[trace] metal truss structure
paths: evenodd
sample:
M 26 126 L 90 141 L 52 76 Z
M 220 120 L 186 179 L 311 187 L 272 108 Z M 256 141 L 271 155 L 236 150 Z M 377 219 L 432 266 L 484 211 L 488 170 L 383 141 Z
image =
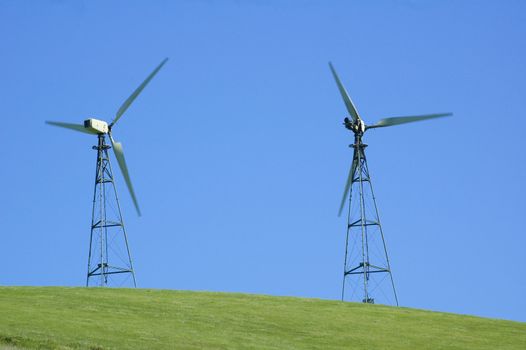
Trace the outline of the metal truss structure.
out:
M 361 301 L 365 303 L 375 303 L 375 300 L 385 304 L 393 304 L 398 306 L 398 300 L 393 279 L 384 237 L 377 207 L 365 154 L 366 145 L 362 143 L 361 136 L 359 132 L 355 136 L 355 143 L 350 146 L 354 148 L 353 162 L 351 167 L 349 195 L 349 206 L 347 226 L 344 272 L 341 297 L 343 301 L 346 297 L 346 285 L 348 285 L 348 296 L 350 300 Z M 375 298 L 375 294 L 380 296 Z
M 88 259 L 88 269 L 86 281 L 86 286 L 101 286 L 131 286 L 136 287 L 135 275 L 126 232 L 121 212 L 108 151 L 112 147 L 106 144 L 106 134 L 98 134 L 98 145 L 92 148 L 97 151 L 97 161 L 91 225 L 90 244 Z

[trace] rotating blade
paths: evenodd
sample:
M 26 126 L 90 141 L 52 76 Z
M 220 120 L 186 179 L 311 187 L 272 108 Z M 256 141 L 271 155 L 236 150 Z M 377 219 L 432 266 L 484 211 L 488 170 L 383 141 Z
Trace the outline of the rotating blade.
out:
M 115 118 L 110 125 L 111 128 L 120 118 L 137 97 L 163 66 L 167 62 L 168 58 L 165 58 L 154 70 L 128 98 L 121 106 L 117 112 Z
M 139 216 L 141 216 L 141 214 L 138 203 L 129 174 L 124 155 L 123 150 L 122 144 L 120 142 L 116 142 L 110 134 L 110 138 L 115 156 L 117 158 L 118 164 L 124 178 L 129 191 L 136 209 Z
M 78 124 L 50 121 L 46 121 L 46 124 L 50 125 L 64 128 L 84 133 L 91 134 L 95 134 L 96 135 L 97 133 L 88 129 L 83 126 L 85 125 Z
M 342 83 L 337 74 L 331 62 L 329 62 L 329 65 L 332 72 L 334 78 L 336 82 L 341 95 L 348 111 L 354 122 L 355 121 L 360 119 L 360 118 L 356 109 L 351 99 Z
M 341 216 L 341 214 L 345 205 L 351 184 L 354 177 L 354 173 L 356 172 L 357 162 L 357 161 L 356 157 L 353 157 L 353 161 L 351 166 L 347 180 L 342 198 L 338 214 L 338 216 Z
M 441 113 L 437 114 L 433 114 L 417 116 L 394 117 L 382 119 L 375 124 L 367 127 L 367 128 L 371 128 L 384 127 L 402 124 L 431 119 L 449 116 L 453 115 L 451 113 Z

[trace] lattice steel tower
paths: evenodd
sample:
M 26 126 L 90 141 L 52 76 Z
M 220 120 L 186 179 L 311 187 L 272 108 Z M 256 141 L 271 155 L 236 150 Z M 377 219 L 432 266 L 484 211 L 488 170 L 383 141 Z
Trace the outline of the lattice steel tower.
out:
M 398 300 L 392 274 L 384 236 L 377 207 L 365 154 L 366 145 L 362 143 L 362 137 L 367 130 L 371 129 L 442 117 L 451 115 L 451 113 L 446 113 L 401 117 L 385 118 L 372 125 L 366 125 L 359 115 L 351 99 L 331 63 L 328 63 L 350 116 L 344 119 L 344 126 L 354 134 L 354 142 L 351 146 L 354 150 L 352 163 L 345 187 L 339 211 L 340 215 L 348 199 L 349 204 L 346 238 L 346 242 L 341 300 L 354 300 L 366 303 L 376 303 L 398 305 Z
M 135 275 L 126 232 L 122 216 L 112 170 L 108 151 L 111 147 L 105 143 L 105 134 L 98 134 L 98 145 L 93 147 L 97 152 L 97 161 L 94 193 L 93 198 L 92 217 L 86 286 L 107 286 L 110 275 L 113 280 L 111 284 L 125 287 L 128 278 L 120 278 L 116 281 L 117 277 L 131 277 L 132 286 L 136 287 Z
M 374 292 L 384 293 L 382 303 L 399 305 L 397 297 L 382 229 L 365 154 L 366 145 L 362 143 L 362 132 L 355 132 L 355 139 L 353 160 L 349 176 L 350 182 L 348 190 L 349 194 L 349 207 L 347 224 L 346 243 L 344 266 L 344 272 L 341 299 L 345 300 L 346 282 L 351 289 L 350 300 L 356 299 L 357 295 L 361 295 L 361 301 L 367 303 L 375 303 Z M 382 282 L 387 278 L 393 291 L 385 291 L 385 283 Z M 362 295 L 357 289 L 362 286 Z M 389 299 L 391 294 L 394 299 Z

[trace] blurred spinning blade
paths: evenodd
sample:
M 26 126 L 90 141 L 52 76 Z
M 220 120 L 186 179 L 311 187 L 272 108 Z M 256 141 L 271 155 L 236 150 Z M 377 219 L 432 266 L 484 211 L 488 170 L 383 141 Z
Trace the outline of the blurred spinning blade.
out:
M 442 117 L 451 116 L 453 113 L 441 113 L 437 114 L 433 114 L 417 116 L 394 117 L 382 119 L 375 124 L 367 127 L 368 128 L 373 128 L 384 127 L 402 124 L 420 121 L 438 118 Z
M 78 124 L 68 123 L 62 122 L 46 121 L 46 124 L 59 127 L 66 128 L 72 130 L 89 134 L 94 134 L 96 135 L 97 133 L 91 130 L 85 128 L 84 125 Z
M 163 66 L 167 62 L 168 58 L 165 58 L 154 70 L 128 98 L 121 106 L 118 110 L 114 119 L 110 124 L 110 128 L 117 122 L 128 108 L 142 91 L 146 86 L 153 78 Z
M 356 109 L 350 97 L 338 76 L 331 62 L 329 62 L 329 65 L 334 78 L 336 82 L 341 95 L 348 111 L 354 122 L 355 121 L 356 121 L 360 119 L 360 118 Z
M 357 158 L 353 155 L 353 160 L 349 173 L 342 198 L 338 214 L 338 216 L 341 216 L 341 214 L 345 205 L 352 181 L 354 177 L 355 171 L 356 173 L 357 163 Z
M 139 216 L 141 216 L 141 214 L 137 199 L 135 194 L 126 163 L 124 155 L 123 150 L 122 144 L 120 142 L 116 142 L 111 135 L 109 135 L 114 153 L 119 165 L 121 171 L 126 183 L 136 209 Z

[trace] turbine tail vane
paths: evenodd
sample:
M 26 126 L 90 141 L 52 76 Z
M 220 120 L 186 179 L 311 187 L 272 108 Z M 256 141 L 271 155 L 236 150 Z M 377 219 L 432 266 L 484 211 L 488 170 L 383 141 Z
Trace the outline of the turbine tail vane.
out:
M 118 162 L 119 167 L 125 180 L 127 186 L 133 201 L 136 209 L 139 216 L 141 216 L 141 214 L 137 199 L 135 194 L 126 163 L 124 155 L 123 150 L 122 144 L 120 142 L 116 142 L 110 134 L 110 138 L 113 150 L 116 158 Z
M 402 124 L 420 121 L 450 116 L 453 114 L 451 113 L 441 113 L 437 114 L 433 114 L 416 116 L 412 116 L 394 117 L 382 119 L 375 124 L 367 127 L 368 128 L 373 128 L 384 127 Z
M 360 118 L 356 109 L 350 97 L 338 76 L 331 62 L 329 62 L 329 65 L 332 73 L 344 102 L 347 109 L 349 113 L 353 120 L 354 121 L 360 120 Z
M 121 106 L 118 110 L 114 119 L 110 124 L 110 128 L 117 122 L 128 108 L 142 91 L 146 86 L 153 78 L 163 66 L 167 62 L 168 58 L 165 58 L 141 84 L 128 98 Z

